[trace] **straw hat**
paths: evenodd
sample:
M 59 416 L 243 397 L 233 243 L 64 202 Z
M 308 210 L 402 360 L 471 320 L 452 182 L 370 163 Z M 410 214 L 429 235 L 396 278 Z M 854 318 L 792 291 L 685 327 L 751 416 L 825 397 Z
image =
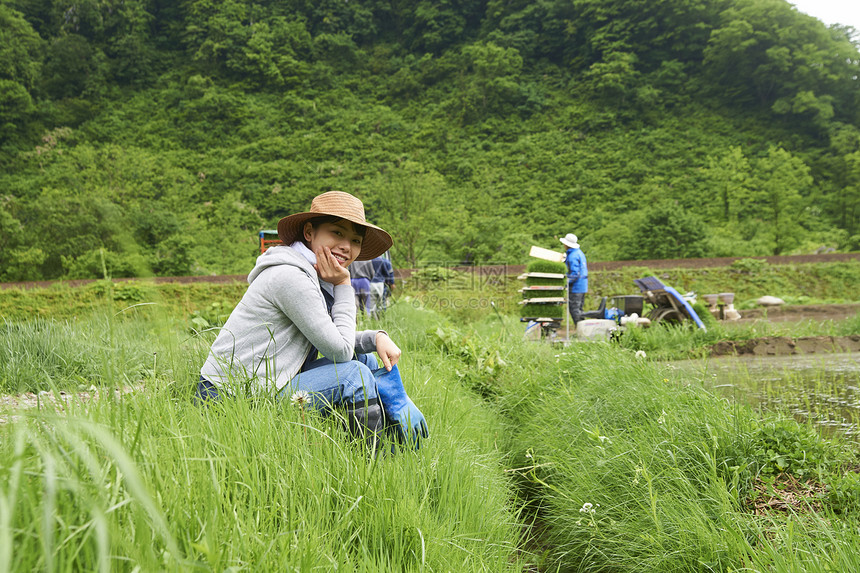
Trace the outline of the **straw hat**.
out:
M 577 236 L 569 232 L 564 238 L 560 239 L 560 242 L 571 248 L 577 249 L 581 245 L 579 245 Z
M 360 254 L 356 260 L 370 260 L 386 252 L 394 244 L 391 236 L 381 228 L 366 222 L 363 203 L 357 198 L 347 193 L 339 191 L 330 191 L 317 196 L 312 200 L 310 211 L 290 215 L 281 219 L 278 224 L 278 235 L 285 244 L 290 245 L 301 237 L 304 223 L 314 218 L 327 215 L 335 216 L 366 227 L 366 234 L 363 241 Z

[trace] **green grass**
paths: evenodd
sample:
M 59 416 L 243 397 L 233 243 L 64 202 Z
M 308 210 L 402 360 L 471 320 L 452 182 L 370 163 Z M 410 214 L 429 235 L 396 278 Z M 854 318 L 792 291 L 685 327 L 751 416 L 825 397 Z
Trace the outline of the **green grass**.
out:
M 775 435 L 799 440 L 810 456 L 796 458 L 811 475 L 838 475 L 854 455 L 841 444 L 827 442 L 794 421 L 762 422 L 753 411 L 716 398 L 704 392 L 698 382 L 639 360 L 608 345 L 580 345 L 559 356 L 557 375 L 521 388 L 531 406 L 519 414 L 513 448 L 522 487 L 541 525 L 541 545 L 547 548 L 550 570 L 696 571 L 737 569 L 743 564 L 756 563 L 756 570 L 769 570 L 781 563 L 796 567 L 816 561 L 832 565 L 855 561 L 856 537 L 833 529 L 832 515 L 809 512 L 759 519 L 750 514 L 747 504 L 753 493 L 753 479 L 772 474 L 774 450 L 781 448 L 767 441 Z M 806 531 L 792 539 L 794 558 L 784 558 L 771 544 L 782 547 L 797 519 L 803 519 Z M 828 552 L 817 536 L 824 534 L 835 542 Z M 782 433 L 767 430 L 773 423 Z M 786 471 L 801 472 L 799 465 Z M 822 452 L 812 460 L 812 451 Z
M 59 321 L 44 319 L 21 323 L 3 322 L 0 326 L 0 391 L 5 393 L 36 392 L 52 388 L 68 389 L 113 382 L 119 378 L 128 383 L 139 378 L 157 362 L 155 340 L 147 330 L 140 327 L 146 322 L 101 317 L 82 321 Z
M 10 321 L 31 321 L 39 318 L 59 320 L 90 316 L 94 311 L 112 314 L 122 312 L 137 305 L 155 306 L 161 314 L 185 317 L 196 312 L 205 313 L 215 304 L 228 306 L 228 312 L 242 296 L 247 284 L 241 281 L 225 283 L 168 283 L 158 284 L 145 278 L 125 282 L 97 281 L 81 287 L 72 287 L 60 282 L 45 288 L 25 289 L 13 288 L 0 290 L 0 316 Z
M 105 388 L 132 386 L 130 394 L 102 393 L 90 403 L 78 398 L 61 408 L 43 400 L 38 409 L 4 413 L 0 430 L 0 571 L 144 570 L 553 571 L 846 571 L 858 568 L 860 482 L 849 469 L 858 465 L 857 448 L 836 438 L 825 439 L 805 425 L 712 395 L 704 389 L 703 374 L 684 372 L 635 355 L 633 346 L 593 343 L 561 347 L 523 341 L 518 318 L 488 309 L 457 309 L 451 313 L 403 298 L 379 322 L 362 317 L 360 327 L 383 326 L 404 350 L 401 366 L 407 390 L 428 419 L 432 436 L 420 450 L 373 458 L 343 430 L 337 416 L 322 418 L 284 402 L 236 397 L 203 409 L 190 404 L 190 393 L 214 332 L 193 330 L 189 318 L 152 305 L 120 313 L 101 312 L 74 320 L 7 322 L 2 366 L 16 382 L 36 389 L 49 371 L 51 388 L 93 381 Z M 788 474 L 821 485 L 821 494 L 787 512 L 752 513 L 759 483 L 780 491 Z M 641 331 L 682 352 L 685 338 L 712 334 L 679 328 Z M 210 298 L 186 308 L 206 308 Z
M 462 392 L 456 378 L 442 378 L 431 365 L 438 351 L 413 351 L 401 363 L 409 392 L 431 422 L 432 439 L 419 451 L 373 458 L 349 438 L 336 417 L 322 419 L 284 403 L 236 398 L 208 408 L 193 407 L 188 396 L 207 345 L 200 339 L 143 379 L 144 388 L 116 399 L 107 394 L 96 402 L 28 412 L 0 428 L 0 455 L 10 461 L 0 471 L 0 523 L 5 534 L 0 539 L 0 570 L 161 570 L 282 570 L 417 571 L 426 570 L 501 571 L 522 569 L 518 550 L 521 529 L 510 500 L 509 478 L 502 470 L 503 453 L 494 443 L 501 430 L 499 418 L 474 395 Z M 97 359 L 111 361 L 110 353 L 102 352 Z M 182 345 L 184 331 L 171 342 Z

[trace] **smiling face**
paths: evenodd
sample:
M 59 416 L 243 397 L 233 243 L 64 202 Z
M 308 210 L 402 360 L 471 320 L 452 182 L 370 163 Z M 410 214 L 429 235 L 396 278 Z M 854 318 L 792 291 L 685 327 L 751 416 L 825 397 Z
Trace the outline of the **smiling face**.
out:
M 357 229 L 352 222 L 342 219 L 331 222 L 322 222 L 315 226 L 312 222 L 306 222 L 303 231 L 303 236 L 310 249 L 316 253 L 321 247 L 328 247 L 341 266 L 346 267 L 352 263 L 360 254 L 364 235 L 362 226 Z

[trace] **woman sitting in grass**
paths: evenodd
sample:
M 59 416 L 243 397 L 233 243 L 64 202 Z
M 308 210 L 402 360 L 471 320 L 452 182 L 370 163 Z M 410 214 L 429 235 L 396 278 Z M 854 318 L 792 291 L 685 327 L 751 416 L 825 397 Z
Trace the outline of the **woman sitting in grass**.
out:
M 298 392 L 306 393 L 318 409 L 345 408 L 350 430 L 374 444 L 384 427 L 386 418 L 401 436 L 417 447 L 419 438 L 428 436 L 425 418 L 406 395 L 396 366 L 402 352 L 383 330 L 356 331 L 356 304 L 348 267 L 354 260 L 370 260 L 391 248 L 392 239 L 385 230 L 366 222 L 363 203 L 348 193 L 333 190 L 313 198 L 310 211 L 281 218 L 277 230 L 283 243 L 262 253 L 248 277 L 249 288 L 220 331 L 201 370 L 195 398 L 204 401 L 240 391 L 275 392 L 279 398 L 289 398 Z M 375 350 L 385 368 L 381 368 L 371 352 Z

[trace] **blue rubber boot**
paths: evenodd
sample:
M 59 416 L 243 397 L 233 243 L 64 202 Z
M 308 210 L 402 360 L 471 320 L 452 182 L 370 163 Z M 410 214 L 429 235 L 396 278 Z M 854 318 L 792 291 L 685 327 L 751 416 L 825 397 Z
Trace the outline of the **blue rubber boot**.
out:
M 389 372 L 384 367 L 373 372 L 377 382 L 378 395 L 385 411 L 386 416 L 401 443 L 408 444 L 419 450 L 421 438 L 429 438 L 429 430 L 424 416 L 407 395 L 398 368 L 395 364 Z

